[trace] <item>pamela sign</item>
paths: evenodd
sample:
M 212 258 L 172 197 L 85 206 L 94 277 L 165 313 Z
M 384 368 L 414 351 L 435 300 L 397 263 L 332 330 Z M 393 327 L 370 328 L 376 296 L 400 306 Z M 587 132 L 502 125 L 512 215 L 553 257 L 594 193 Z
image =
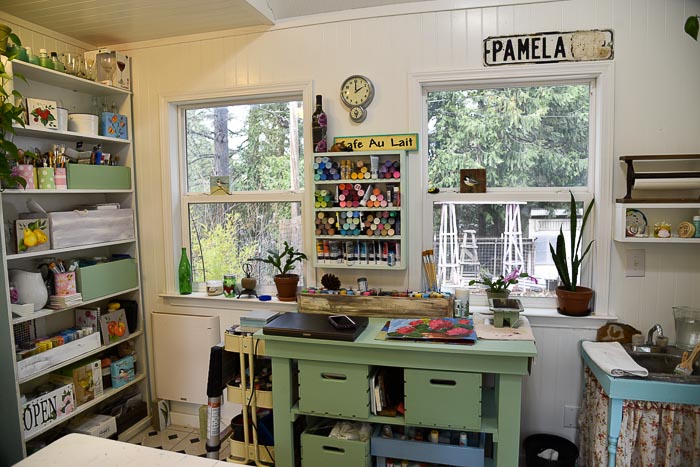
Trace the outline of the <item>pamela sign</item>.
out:
M 591 30 L 587 31 L 563 32 L 548 32 L 525 35 L 489 37 L 484 40 L 484 65 L 489 66 L 531 63 L 547 63 L 567 61 L 582 61 L 609 60 L 613 58 L 613 34 L 611 30 Z

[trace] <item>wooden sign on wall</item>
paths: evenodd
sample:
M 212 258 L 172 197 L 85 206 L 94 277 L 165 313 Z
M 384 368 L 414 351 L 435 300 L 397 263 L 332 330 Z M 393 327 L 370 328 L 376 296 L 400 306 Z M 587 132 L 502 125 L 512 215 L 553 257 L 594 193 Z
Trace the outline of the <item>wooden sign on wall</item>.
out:
M 488 37 L 483 41 L 484 51 L 484 65 L 489 66 L 531 63 L 547 63 L 567 61 L 584 61 L 609 60 L 613 58 L 613 30 L 589 30 L 587 31 L 559 32 L 547 32 L 523 35 Z

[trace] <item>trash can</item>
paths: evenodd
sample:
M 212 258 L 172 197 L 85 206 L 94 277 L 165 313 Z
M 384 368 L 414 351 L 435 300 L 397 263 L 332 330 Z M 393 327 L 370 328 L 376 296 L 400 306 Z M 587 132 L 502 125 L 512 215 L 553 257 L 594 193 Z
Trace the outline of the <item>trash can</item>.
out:
M 529 436 L 525 439 L 524 444 L 526 455 L 526 467 L 576 467 L 576 461 L 578 457 L 578 449 L 575 444 L 564 438 L 555 435 L 545 434 L 537 434 Z M 539 454 L 549 449 L 557 452 L 557 460 L 551 460 L 547 458 L 540 457 Z

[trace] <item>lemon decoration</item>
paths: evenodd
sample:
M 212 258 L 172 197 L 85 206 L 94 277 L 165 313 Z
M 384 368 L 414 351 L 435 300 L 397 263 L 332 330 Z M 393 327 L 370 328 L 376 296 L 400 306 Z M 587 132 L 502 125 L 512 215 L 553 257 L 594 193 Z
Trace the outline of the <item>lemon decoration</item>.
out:
M 23 234 L 23 242 L 26 247 L 32 247 L 36 245 L 37 245 L 38 241 L 36 234 L 31 230 L 29 228 L 25 228 Z

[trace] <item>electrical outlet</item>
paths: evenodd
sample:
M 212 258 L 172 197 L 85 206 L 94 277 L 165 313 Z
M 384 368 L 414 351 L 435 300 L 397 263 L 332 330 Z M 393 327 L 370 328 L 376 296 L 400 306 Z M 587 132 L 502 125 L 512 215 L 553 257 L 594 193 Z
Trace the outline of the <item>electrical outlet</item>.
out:
M 573 428 L 577 428 L 578 424 L 578 415 L 580 407 L 576 406 L 564 406 L 563 425 L 565 427 Z
M 626 251 L 626 262 L 625 277 L 645 277 L 645 249 L 631 249 Z

